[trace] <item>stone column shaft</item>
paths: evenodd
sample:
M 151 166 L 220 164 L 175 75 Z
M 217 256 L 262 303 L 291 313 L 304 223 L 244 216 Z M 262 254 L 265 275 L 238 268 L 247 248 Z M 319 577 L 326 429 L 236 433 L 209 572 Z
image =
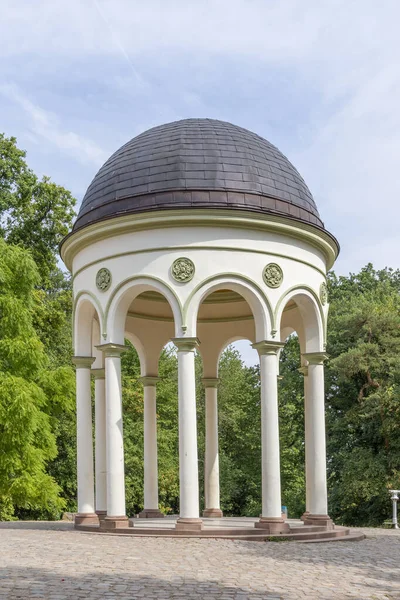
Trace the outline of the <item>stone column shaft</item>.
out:
M 104 518 L 107 512 L 107 470 L 106 447 L 106 410 L 105 387 L 105 371 L 102 367 L 97 369 L 92 369 L 92 374 L 95 379 L 95 484 L 96 512 L 100 519 Z
M 308 369 L 307 396 L 308 400 L 307 415 L 307 436 L 306 440 L 308 444 L 307 457 L 308 466 L 307 473 L 309 482 L 307 486 L 309 497 L 308 507 L 309 513 L 304 521 L 309 524 L 321 524 L 331 527 L 332 523 L 328 516 L 327 497 L 326 456 L 325 417 L 324 361 L 328 357 L 323 353 L 307 353 L 302 356 L 309 362 Z
M 106 451 L 107 473 L 107 516 L 105 520 L 105 527 L 110 528 L 128 527 L 128 520 L 126 516 L 125 497 L 124 462 L 123 422 L 122 417 L 122 395 L 121 372 L 121 353 L 125 350 L 125 346 L 111 343 L 107 343 L 97 347 L 104 352 L 105 359 L 106 419 Z
M 289 528 L 282 518 L 281 501 L 279 430 L 277 372 L 277 353 L 284 344 L 267 341 L 263 341 L 252 345 L 258 351 L 260 360 L 261 394 L 261 425 L 262 447 L 262 511 L 260 522 L 255 525 L 268 529 L 270 533 L 276 533 L 287 532 Z
M 78 490 L 78 513 L 75 519 L 75 525 L 86 524 L 93 524 L 99 522 L 95 513 L 94 500 L 94 480 L 93 457 L 92 415 L 91 400 L 91 364 L 96 360 L 92 357 L 76 357 L 72 358 L 76 368 L 76 396 L 77 418 L 77 468 Z
M 165 516 L 159 511 L 158 490 L 158 471 L 157 448 L 157 423 L 156 400 L 156 385 L 159 380 L 158 377 L 146 376 L 141 378 L 144 388 L 144 509 L 138 516 L 142 518 L 157 518 Z
M 206 435 L 205 444 L 205 509 L 203 512 L 203 517 L 215 517 L 219 518 L 223 516 L 220 506 L 219 460 L 218 437 L 218 414 L 217 391 L 219 380 L 216 378 L 203 378 L 202 382 L 205 387 L 205 431 Z
M 199 343 L 197 338 L 176 338 L 172 340 L 178 349 L 178 395 L 179 417 L 179 462 L 180 484 L 180 517 L 176 525 L 177 529 L 201 529 L 202 522 L 199 516 L 198 456 L 197 443 L 196 387 L 195 382 L 195 349 Z

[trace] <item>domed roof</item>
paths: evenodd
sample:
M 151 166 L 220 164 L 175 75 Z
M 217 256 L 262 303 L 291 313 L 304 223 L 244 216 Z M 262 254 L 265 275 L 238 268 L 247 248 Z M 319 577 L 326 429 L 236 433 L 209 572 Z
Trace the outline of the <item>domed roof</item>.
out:
M 282 215 L 323 228 L 316 205 L 308 188 L 299 173 L 284 155 L 273 145 L 256 134 L 227 122 L 208 119 L 186 119 L 152 128 L 132 139 L 113 154 L 101 168 L 92 181 L 84 197 L 75 225 L 74 230 L 102 220 L 127 214 L 169 209 L 204 208 L 221 208 Z

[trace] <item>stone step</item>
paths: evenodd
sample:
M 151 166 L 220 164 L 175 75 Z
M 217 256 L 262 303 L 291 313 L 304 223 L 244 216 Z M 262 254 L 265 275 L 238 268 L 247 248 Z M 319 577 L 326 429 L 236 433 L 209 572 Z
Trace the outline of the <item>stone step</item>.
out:
M 361 533 L 349 533 L 348 535 L 344 536 L 333 537 L 320 539 L 302 540 L 298 540 L 298 543 L 322 543 L 326 542 L 355 541 L 360 541 L 364 540 L 366 536 Z
M 307 532 L 300 527 L 298 532 L 292 530 L 290 533 L 272 535 L 260 529 L 252 528 L 228 528 L 226 527 L 219 529 L 206 528 L 199 531 L 181 531 L 177 532 L 174 528 L 158 528 L 132 527 L 113 530 L 101 530 L 97 527 L 88 525 L 78 527 L 80 531 L 96 532 L 108 535 L 130 535 L 138 537 L 171 537 L 183 539 L 188 538 L 217 539 L 261 542 L 274 541 L 294 541 L 299 543 L 312 542 L 351 541 L 358 541 L 364 539 L 365 535 L 355 532 L 353 534 L 349 528 L 338 526 L 331 530 L 325 530 L 319 526 L 307 526 Z

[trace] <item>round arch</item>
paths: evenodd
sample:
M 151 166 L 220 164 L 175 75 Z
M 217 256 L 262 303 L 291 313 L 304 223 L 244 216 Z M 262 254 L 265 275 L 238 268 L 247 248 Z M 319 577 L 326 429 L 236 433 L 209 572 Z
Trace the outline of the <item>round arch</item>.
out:
M 108 342 L 123 344 L 125 332 L 125 322 L 129 306 L 136 297 L 142 293 L 148 291 L 154 291 L 160 293 L 168 301 L 174 317 L 175 335 L 179 336 L 182 329 L 182 307 L 178 297 L 172 289 L 161 280 L 150 276 L 133 276 L 123 281 L 115 288 L 108 301 L 105 312 L 106 332 L 106 337 Z
M 185 323 L 189 337 L 196 337 L 197 327 L 197 319 L 200 306 L 204 299 L 213 292 L 223 289 L 228 289 L 237 292 L 246 300 L 250 307 L 254 317 L 256 341 L 269 339 L 273 321 L 273 315 L 271 307 L 267 298 L 261 289 L 252 281 L 242 276 L 230 274 L 223 274 L 211 277 L 205 280 L 196 287 L 187 300 L 184 307 L 184 313 Z
M 294 301 L 300 314 L 301 322 L 298 326 L 291 326 L 298 334 L 303 346 L 303 352 L 320 352 L 324 350 L 325 340 L 325 320 L 321 304 L 317 296 L 313 290 L 305 286 L 298 286 L 287 291 L 280 299 L 277 305 L 275 313 L 275 319 L 277 330 L 281 332 L 285 330 L 282 326 L 282 319 L 284 310 L 290 300 Z
M 103 313 L 95 297 L 90 292 L 82 291 L 75 297 L 73 308 L 73 342 L 74 354 L 77 356 L 92 356 L 93 348 L 93 320 L 96 314 L 99 325 L 100 344 L 104 322 Z

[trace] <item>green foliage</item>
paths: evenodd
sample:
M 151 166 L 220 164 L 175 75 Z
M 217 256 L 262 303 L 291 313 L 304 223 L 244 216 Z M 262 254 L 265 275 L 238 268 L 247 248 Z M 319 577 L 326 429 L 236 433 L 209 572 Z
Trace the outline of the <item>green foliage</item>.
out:
M 327 370 L 327 409 L 330 504 L 332 516 L 343 523 L 357 525 L 374 525 L 382 523 L 390 510 L 388 487 L 400 487 L 400 295 L 400 272 L 387 269 L 376 272 L 370 264 L 357 275 L 351 275 L 347 278 L 330 276 L 330 294 L 331 300 L 329 326 L 328 351 L 332 359 Z
M 17 147 L 15 138 L 7 138 L 0 133 L 0 235 L 10 244 L 19 245 L 30 250 L 35 261 L 41 278 L 41 285 L 47 287 L 48 281 L 57 264 L 57 257 L 56 253 L 58 245 L 71 228 L 74 211 L 75 201 L 70 192 L 52 182 L 48 177 L 44 177 L 40 180 L 28 167 L 25 161 L 26 153 Z
M 52 417 L 71 389 L 71 380 L 65 370 L 47 371 L 48 363 L 44 348 L 33 326 L 32 312 L 35 306 L 33 290 L 39 279 L 39 273 L 29 253 L 21 248 L 10 246 L 0 239 L 0 456 L 0 518 L 8 519 L 27 511 L 58 515 L 64 504 L 59 494 L 60 489 L 56 482 L 46 471 L 46 463 L 55 457 L 57 453 L 55 439 L 52 429 Z

